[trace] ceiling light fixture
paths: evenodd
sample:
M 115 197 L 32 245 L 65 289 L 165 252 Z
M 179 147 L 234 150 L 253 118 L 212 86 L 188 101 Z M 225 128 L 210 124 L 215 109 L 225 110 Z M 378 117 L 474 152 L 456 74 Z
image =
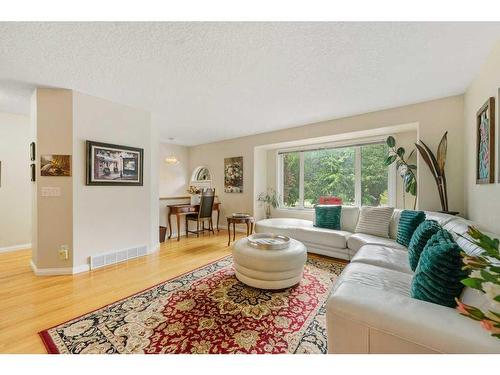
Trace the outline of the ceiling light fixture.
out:
M 170 155 L 165 158 L 165 163 L 169 165 L 175 165 L 179 164 L 179 162 L 178 158 L 174 155 Z

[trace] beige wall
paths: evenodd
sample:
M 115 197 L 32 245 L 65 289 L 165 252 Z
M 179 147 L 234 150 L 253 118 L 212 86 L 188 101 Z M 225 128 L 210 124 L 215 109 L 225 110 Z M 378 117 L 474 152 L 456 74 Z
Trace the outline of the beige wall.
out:
M 73 119 L 74 133 L 73 142 L 74 152 L 73 169 L 74 175 L 73 198 L 74 222 L 74 266 L 78 267 L 88 263 L 88 256 L 145 245 L 150 249 L 158 244 L 158 225 L 152 222 L 153 218 L 158 216 L 158 182 L 152 183 L 151 178 L 152 152 L 157 159 L 157 151 L 152 150 L 150 113 L 80 93 L 74 91 L 73 110 Z M 85 186 L 86 161 L 85 146 L 87 140 L 144 148 L 144 186 Z M 156 227 L 153 236 L 152 226 Z M 150 215 L 153 209 L 156 215 Z M 156 202 L 156 207 L 151 206 Z
M 211 170 L 214 183 L 225 213 L 245 211 L 254 212 L 255 191 L 266 186 L 262 181 L 267 179 L 267 171 L 256 170 L 257 177 L 254 181 L 254 157 L 255 147 L 283 142 L 320 137 L 351 132 L 364 131 L 371 129 L 397 126 L 403 124 L 418 123 L 418 137 L 426 142 L 432 149 L 436 148 L 443 133 L 449 131 L 449 145 L 448 156 L 449 160 L 463 160 L 463 96 L 460 95 L 356 116 L 317 123 L 293 128 L 192 147 L 189 152 L 191 169 L 197 165 L 207 165 Z M 240 194 L 223 192 L 223 169 L 224 157 L 244 156 L 244 192 Z M 420 192 L 419 209 L 440 210 L 439 199 L 432 176 L 419 156 L 418 179 Z M 460 163 L 449 162 L 446 168 L 448 177 L 450 209 L 464 212 L 463 200 L 464 194 L 462 187 L 463 169 Z M 266 160 L 262 150 L 257 150 L 257 159 Z
M 163 198 L 181 196 L 187 196 L 187 189 L 189 185 L 192 171 L 189 164 L 189 147 L 165 143 L 159 143 L 158 169 L 159 173 L 159 195 Z M 159 224 L 163 226 L 167 226 L 167 219 L 168 209 L 167 205 L 188 203 L 189 199 L 161 199 L 159 206 Z M 165 157 L 175 155 L 180 162 L 176 165 L 169 165 L 165 163 Z M 171 226 L 175 235 L 177 232 L 177 227 L 175 223 Z M 180 225 L 181 229 L 181 234 L 185 232 L 183 220 Z
M 32 241 L 33 263 L 38 268 L 63 268 L 72 267 L 73 262 L 73 203 L 72 177 L 40 177 L 40 156 L 45 155 L 57 154 L 66 155 L 73 155 L 72 143 L 73 135 L 73 110 L 72 106 L 73 94 L 71 90 L 53 89 L 37 89 L 34 94 L 32 100 L 36 102 L 33 106 L 32 123 L 37 129 L 33 131 L 36 136 L 36 182 L 33 186 L 33 226 Z M 57 197 L 42 197 L 41 192 L 44 187 L 52 187 L 59 188 L 61 195 Z M 61 245 L 66 245 L 69 249 L 69 260 L 59 260 L 58 252 Z
M 160 143 L 159 148 L 159 191 L 160 197 L 177 196 L 183 196 L 187 195 L 186 189 L 187 190 L 191 176 L 191 170 L 189 164 L 189 154 L 188 147 L 172 144 L 164 143 Z M 180 162 L 176 165 L 169 165 L 165 163 L 165 157 L 175 155 Z
M 465 103 L 464 107 L 465 119 L 464 133 L 465 137 L 465 142 L 463 164 L 465 171 L 464 181 L 465 197 L 465 205 L 467 216 L 481 227 L 491 232 L 500 233 L 500 186 L 498 182 L 499 171 L 498 164 L 499 146 L 498 137 L 500 133 L 498 123 L 499 102 L 498 91 L 500 87 L 500 43 L 498 43 L 465 93 Z M 496 166 L 495 184 L 476 185 L 476 113 L 489 97 L 494 97 L 496 105 L 496 150 L 495 157 Z
M 31 139 L 29 118 L 25 116 L 0 112 L 0 160 L 1 164 L 0 177 L 0 252 L 21 248 L 30 247 L 31 239 L 31 187 L 29 167 L 30 162 L 28 148 Z
M 146 245 L 149 251 L 158 249 L 158 129 L 151 126 L 149 113 L 69 90 L 55 89 L 37 89 L 32 98 L 31 135 L 37 142 L 37 180 L 33 187 L 33 262 L 39 272 L 46 274 L 80 272 L 88 269 L 89 256 Z M 86 140 L 144 148 L 144 186 L 86 186 Z M 39 160 L 42 154 L 72 154 L 72 177 L 40 177 Z M 58 197 L 41 197 L 42 187 L 59 187 L 62 194 Z M 69 260 L 60 260 L 57 253 L 62 244 L 69 247 Z

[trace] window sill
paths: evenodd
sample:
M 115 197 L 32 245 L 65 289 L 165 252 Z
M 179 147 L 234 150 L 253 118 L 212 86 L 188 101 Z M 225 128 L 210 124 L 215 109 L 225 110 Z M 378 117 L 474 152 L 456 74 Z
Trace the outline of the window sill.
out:
M 274 209 L 277 211 L 290 211 L 307 212 L 314 212 L 314 208 L 303 208 L 285 207 L 281 207 Z

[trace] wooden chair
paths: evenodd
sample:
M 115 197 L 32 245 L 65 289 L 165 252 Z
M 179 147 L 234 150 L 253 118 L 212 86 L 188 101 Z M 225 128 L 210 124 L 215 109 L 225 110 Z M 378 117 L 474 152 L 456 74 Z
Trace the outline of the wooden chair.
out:
M 198 238 L 200 233 L 206 231 L 205 225 L 205 221 L 208 221 L 208 231 L 215 234 L 213 227 L 212 215 L 213 209 L 213 205 L 215 197 L 215 189 L 206 189 L 202 191 L 200 203 L 198 213 L 186 215 L 186 238 L 190 232 L 191 233 L 196 234 Z M 197 225 L 196 231 L 189 231 L 189 221 L 196 221 Z M 200 223 L 202 223 L 202 227 L 200 229 Z

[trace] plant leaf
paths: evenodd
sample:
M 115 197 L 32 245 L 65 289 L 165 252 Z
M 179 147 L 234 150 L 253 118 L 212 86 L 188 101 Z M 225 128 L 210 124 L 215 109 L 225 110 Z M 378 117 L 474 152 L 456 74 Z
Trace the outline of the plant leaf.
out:
M 386 141 L 387 145 L 392 148 L 393 147 L 395 146 L 395 141 L 394 137 L 390 136 L 386 139 Z
M 482 290 L 481 283 L 482 285 L 482 279 L 476 278 L 468 278 L 461 280 L 461 283 L 465 285 L 474 289 Z
M 437 178 L 436 172 L 434 168 L 433 164 L 428 154 L 427 153 L 426 149 L 419 145 L 420 144 L 415 143 L 415 145 L 420 153 L 420 154 L 428 166 L 433 176 Z
M 387 157 L 384 163 L 387 166 L 391 165 L 396 159 L 397 157 L 397 155 L 391 155 Z
M 399 147 L 396 152 L 399 157 L 402 158 L 403 158 L 403 157 L 405 153 L 405 149 L 403 147 Z
M 434 154 L 428 146 L 421 140 L 420 141 L 426 150 L 432 163 L 437 177 L 440 177 L 441 175 L 438 163 L 436 158 Z
M 440 175 L 444 175 L 447 151 L 447 131 L 446 131 L 443 136 L 439 144 L 437 151 L 437 162 L 440 174 Z

